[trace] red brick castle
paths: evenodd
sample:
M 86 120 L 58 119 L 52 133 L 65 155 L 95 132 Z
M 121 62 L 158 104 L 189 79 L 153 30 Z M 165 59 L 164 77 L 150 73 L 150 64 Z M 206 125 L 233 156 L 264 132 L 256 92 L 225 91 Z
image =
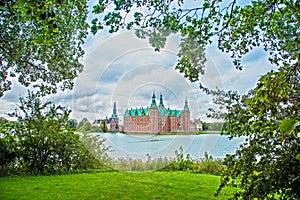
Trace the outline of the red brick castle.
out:
M 155 98 L 155 94 L 153 92 L 152 101 L 150 107 L 145 108 L 133 109 L 126 109 L 124 116 L 124 133 L 150 133 L 154 134 L 164 132 L 190 132 L 190 112 L 187 100 L 185 100 L 184 110 L 172 110 L 169 108 L 166 109 L 163 103 L 162 93 L 160 96 L 160 102 L 158 106 L 157 106 Z

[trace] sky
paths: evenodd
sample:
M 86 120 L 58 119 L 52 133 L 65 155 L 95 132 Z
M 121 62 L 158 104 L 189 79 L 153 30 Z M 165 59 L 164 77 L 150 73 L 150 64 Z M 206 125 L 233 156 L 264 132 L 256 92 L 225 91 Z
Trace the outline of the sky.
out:
M 86 54 L 82 59 L 84 66 L 84 70 L 75 80 L 75 88 L 71 91 L 66 91 L 46 97 L 50 100 L 72 109 L 71 117 L 79 121 L 86 117 L 91 122 L 96 119 L 110 117 L 112 113 L 113 103 L 116 102 L 117 106 L 117 113 L 122 123 L 123 119 L 123 115 L 126 109 L 144 107 L 150 106 L 152 94 L 155 92 L 157 99 L 157 103 L 159 103 L 159 94 L 163 95 L 165 107 L 173 109 L 183 109 L 185 99 L 188 100 L 191 113 L 191 119 L 195 118 L 199 118 L 205 121 L 213 121 L 205 117 L 209 107 L 214 107 L 211 97 L 200 91 L 199 86 L 199 82 L 193 83 L 184 78 L 184 76 L 174 69 L 178 58 L 176 56 L 180 40 L 177 34 L 169 37 L 165 46 L 160 52 L 156 52 L 149 44 L 147 40 L 138 39 L 133 32 L 127 31 L 122 31 L 118 33 L 110 34 L 104 31 L 100 32 L 95 35 L 89 35 L 84 46 Z M 200 80 L 203 84 L 211 89 L 219 88 L 226 90 L 236 90 L 243 94 L 253 88 L 261 75 L 264 74 L 271 69 L 268 59 L 268 55 L 260 48 L 255 49 L 243 58 L 244 69 L 241 71 L 236 70 L 232 63 L 230 54 L 226 54 L 217 49 L 216 42 L 207 48 L 206 55 L 208 60 L 206 64 L 205 74 Z M 18 99 L 20 95 L 26 95 L 27 89 L 15 83 L 11 91 L 7 92 L 0 100 L 0 113 L 5 113 L 13 111 L 18 103 Z

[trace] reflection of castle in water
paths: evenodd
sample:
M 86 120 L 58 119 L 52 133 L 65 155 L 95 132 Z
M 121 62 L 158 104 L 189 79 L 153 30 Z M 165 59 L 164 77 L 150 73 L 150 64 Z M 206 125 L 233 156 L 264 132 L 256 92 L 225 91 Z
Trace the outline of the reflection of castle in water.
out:
M 187 100 L 185 100 L 184 110 L 176 110 L 178 109 L 173 110 L 169 108 L 165 108 L 163 101 L 162 95 L 160 95 L 160 102 L 157 107 L 155 94 L 153 94 L 151 103 L 150 107 L 145 108 L 133 109 L 126 109 L 124 116 L 124 132 L 129 133 L 149 133 L 172 132 L 190 132 L 190 112 Z

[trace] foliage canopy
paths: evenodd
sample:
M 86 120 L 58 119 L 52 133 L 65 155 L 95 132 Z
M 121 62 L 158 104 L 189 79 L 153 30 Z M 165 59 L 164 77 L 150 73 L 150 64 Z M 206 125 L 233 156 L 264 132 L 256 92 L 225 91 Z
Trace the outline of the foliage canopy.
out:
M 32 86 L 38 88 L 40 92 L 44 94 L 55 93 L 58 88 L 63 89 L 71 89 L 73 86 L 73 80 L 83 68 L 82 64 L 79 62 L 79 58 L 85 53 L 81 47 L 87 34 L 87 24 L 86 20 L 87 14 L 87 6 L 85 1 L 78 0 L 70 1 L 59 0 L 39 1 L 32 0 L 26 1 L 17 0 L 19 1 L 1 1 L 0 6 L 0 21 L 1 25 L 0 46 L 1 65 L 0 76 L 0 98 L 6 91 L 10 90 L 13 83 L 13 79 L 17 79 L 20 84 L 27 87 Z
M 172 0 L 161 1 L 151 0 L 139 1 L 141 0 L 119 1 L 100 0 L 94 7 L 93 12 L 96 16 L 92 22 L 92 32 L 95 33 L 100 29 L 108 27 L 110 32 L 117 32 L 121 27 L 130 30 L 135 30 L 138 36 L 142 38 L 148 38 L 151 45 L 157 50 L 163 47 L 167 38 L 170 34 L 180 32 L 182 37 L 178 55 L 179 59 L 176 68 L 186 76 L 189 80 L 194 81 L 199 80 L 199 74 L 204 73 L 204 64 L 206 60 L 204 53 L 206 46 L 213 42 L 213 38 L 217 39 L 219 49 L 225 52 L 230 53 L 233 59 L 233 63 L 238 69 L 242 69 L 241 58 L 255 47 L 262 46 L 270 55 L 270 62 L 276 65 L 289 64 L 296 62 L 299 57 L 299 45 L 300 37 L 299 35 L 300 5 L 299 1 L 292 0 L 282 1 L 266 0 L 268 1 L 256 0 L 244 6 L 245 2 L 234 0 L 229 2 L 220 0 L 205 1 L 196 1 L 193 3 L 181 0 L 176 1 Z

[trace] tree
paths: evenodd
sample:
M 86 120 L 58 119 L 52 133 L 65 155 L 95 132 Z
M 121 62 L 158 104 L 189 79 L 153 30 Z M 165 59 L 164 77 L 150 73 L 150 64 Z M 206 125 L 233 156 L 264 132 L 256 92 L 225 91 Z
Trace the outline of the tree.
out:
M 31 92 L 30 91 L 26 98 L 20 98 L 20 105 L 19 107 L 24 116 L 20 120 L 21 128 L 17 130 L 17 136 L 20 143 L 20 161 L 23 168 L 34 173 L 52 173 L 52 171 L 60 170 L 64 170 L 68 171 L 72 168 L 74 163 L 71 161 L 75 158 L 80 145 L 79 136 L 72 131 L 68 125 L 68 119 L 70 111 L 60 106 L 55 106 L 55 104 L 48 102 L 43 103 L 38 96 Z
M 86 123 L 90 123 L 87 118 L 84 118 L 78 123 L 77 128 L 78 129 L 81 127 Z
M 77 127 L 77 129 L 79 132 L 86 133 L 91 131 L 92 127 L 91 123 L 89 122 L 87 118 L 83 118 L 82 121 L 80 121 Z
M 300 195 L 300 190 L 298 186 L 300 183 L 300 137 L 299 100 L 295 101 L 300 95 L 299 71 L 294 74 L 287 75 L 284 70 L 276 72 L 272 71 L 261 77 L 255 89 L 244 95 L 240 95 L 235 92 L 223 93 L 218 95 L 217 103 L 223 107 L 227 108 L 225 112 L 225 118 L 226 122 L 223 127 L 223 133 L 233 136 L 239 136 L 243 135 L 248 137 L 246 143 L 241 146 L 235 155 L 226 156 L 224 162 L 227 166 L 227 170 L 223 175 L 222 182 L 218 191 L 227 185 L 233 186 L 237 186 L 243 191 L 235 194 L 235 198 L 251 199 L 255 198 L 264 199 L 270 198 L 272 199 L 278 196 L 282 199 L 299 199 Z
M 10 122 L 5 119 L 1 118 L 0 119 L 0 150 L 1 154 L 0 159 L 0 176 L 11 173 L 14 171 L 16 163 L 16 159 L 18 152 L 17 141 L 15 137 L 14 136 L 15 132 L 15 128 L 19 125 L 15 122 Z
M 214 91 L 205 87 L 199 82 L 200 88 L 209 94 L 215 95 L 215 102 L 225 109 L 221 112 L 212 110 L 211 116 L 220 117 L 226 120 L 223 132 L 232 136 L 248 135 L 248 143 L 240 147 L 236 154 L 226 158 L 227 170 L 223 177 L 220 189 L 226 185 L 233 185 L 238 186 L 240 190 L 235 194 L 235 198 L 256 199 L 272 198 L 276 195 L 283 199 L 295 199 L 300 198 L 300 191 L 297 187 L 300 183 L 300 158 L 299 139 L 300 110 L 299 106 L 300 98 L 299 89 L 300 65 L 299 60 L 300 36 L 299 32 L 300 16 L 300 2 L 295 0 L 258 0 L 246 2 L 214 0 L 210 1 L 206 0 L 195 3 L 193 7 L 189 7 L 187 1 L 180 0 L 176 1 L 168 0 L 164 1 L 148 0 L 142 1 L 135 0 L 131 1 L 99 1 L 94 7 L 95 18 L 92 22 L 92 33 L 107 26 L 110 32 L 116 32 L 121 28 L 135 30 L 138 37 L 147 38 L 156 51 L 163 47 L 168 36 L 173 33 L 181 33 L 181 41 L 176 68 L 187 78 L 191 81 L 198 81 L 200 75 L 204 73 L 205 53 L 206 47 L 215 40 L 217 40 L 219 49 L 224 52 L 231 53 L 233 64 L 237 69 L 242 69 L 242 57 L 257 47 L 261 47 L 269 53 L 269 62 L 277 67 L 277 70 L 269 72 L 261 77 L 255 89 L 246 94 L 241 95 L 234 91 Z
M 100 127 L 100 128 L 103 132 L 107 132 L 108 130 L 107 124 L 105 119 L 103 120 L 101 120 Z
M 76 119 L 70 119 L 68 122 L 68 126 L 73 129 L 75 130 L 78 125 L 78 123 Z
M 78 0 L 68 1 L 59 0 L 43 1 L 30 0 L 26 1 L 16 0 L 18 1 L 1 1 L 0 6 L 0 20 L 1 24 L 0 47 L 1 66 L 0 79 L 0 98 L 7 91 L 11 89 L 12 83 L 12 79 L 17 79 L 19 83 L 26 87 L 32 86 L 38 89 L 43 94 L 55 93 L 58 88 L 63 89 L 71 89 L 73 86 L 73 80 L 83 68 L 83 65 L 79 62 L 79 58 L 83 56 L 84 52 L 81 46 L 86 38 L 88 25 L 86 21 L 87 13 L 87 6 L 85 1 Z
M 203 121 L 202 124 L 202 129 L 203 131 L 207 131 L 209 127 L 208 123 Z
M 105 152 L 107 148 L 103 145 L 104 141 L 101 137 L 97 137 L 86 135 L 82 136 L 73 132 L 73 128 L 69 127 L 69 117 L 70 111 L 61 106 L 57 106 L 49 101 L 45 102 L 41 100 L 39 95 L 29 92 L 27 98 L 20 98 L 20 103 L 19 107 L 22 112 L 22 116 L 18 122 L 10 123 L 6 121 L 1 121 L 0 131 L 3 136 L 0 141 L 1 154 L 2 174 L 6 175 L 10 173 L 50 174 L 62 173 L 74 170 L 79 170 L 99 166 L 106 156 Z
M 137 0 L 131 1 L 109 1 L 100 1 L 94 6 L 93 13 L 97 15 L 92 22 L 92 32 L 95 33 L 100 29 L 108 27 L 110 33 L 115 32 L 122 28 L 136 31 L 138 37 L 144 38 L 148 38 L 151 45 L 157 50 L 164 46 L 166 39 L 170 34 L 180 32 L 182 37 L 178 57 L 179 58 L 176 68 L 186 76 L 189 80 L 194 81 L 199 80 L 199 74 L 204 74 L 205 53 L 206 46 L 212 43 L 214 36 L 218 41 L 218 46 L 221 51 L 231 53 L 233 59 L 233 63 L 238 69 L 242 69 L 241 60 L 242 56 L 248 53 L 257 46 L 261 46 L 270 53 L 270 62 L 276 65 L 288 65 L 298 60 L 299 54 L 299 14 L 300 2 L 291 0 L 283 1 L 269 0 L 265 1 L 259 0 L 255 1 L 243 6 L 239 5 L 236 0 L 229 2 L 224 2 L 219 0 L 207 1 L 199 1 L 190 9 L 183 0 L 173 1 L 174 0 L 160 1 L 151 0 L 141 1 Z

